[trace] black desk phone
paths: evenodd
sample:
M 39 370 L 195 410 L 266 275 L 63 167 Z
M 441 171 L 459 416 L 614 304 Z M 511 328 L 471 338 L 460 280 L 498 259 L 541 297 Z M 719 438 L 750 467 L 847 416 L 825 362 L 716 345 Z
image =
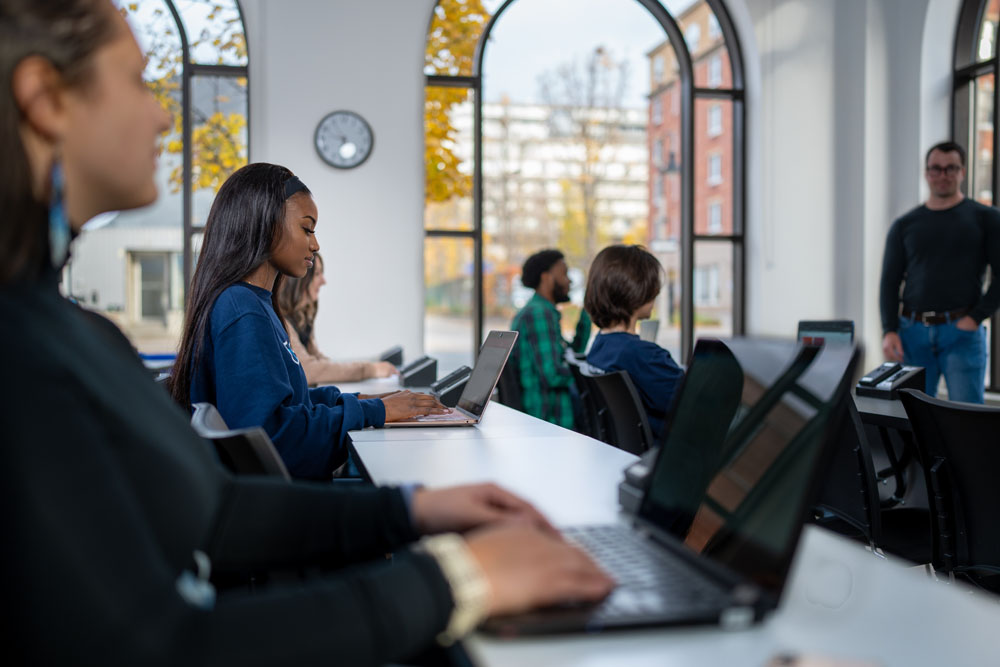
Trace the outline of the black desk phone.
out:
M 861 396 L 867 396 L 886 399 L 897 399 L 899 389 L 910 388 L 923 390 L 925 386 L 925 372 L 923 367 L 905 365 L 894 362 L 885 362 L 868 373 L 859 380 L 856 386 L 856 395 Z
M 431 393 L 443 404 L 447 407 L 455 407 L 473 370 L 468 367 L 463 365 L 443 378 L 430 385 Z

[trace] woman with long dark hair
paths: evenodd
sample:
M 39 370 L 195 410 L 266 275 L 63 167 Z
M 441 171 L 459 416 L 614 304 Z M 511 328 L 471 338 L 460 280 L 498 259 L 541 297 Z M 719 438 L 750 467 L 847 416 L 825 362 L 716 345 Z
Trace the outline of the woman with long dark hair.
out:
M 311 389 L 282 322 L 282 306 L 277 296 L 284 276 L 300 278 L 312 267 L 319 247 L 315 234 L 319 213 L 307 187 L 284 166 L 255 162 L 235 171 L 220 188 L 207 219 L 199 262 L 193 279 L 183 334 L 171 381 L 171 395 L 183 406 L 205 401 L 215 405 L 230 428 L 262 426 L 273 441 L 292 477 L 327 480 L 348 459 L 347 431 L 446 410 L 433 396 L 405 391 L 371 397 L 343 393 L 331 385 Z
M 544 521 L 527 504 L 491 485 L 415 491 L 408 497 L 396 488 L 339 490 L 330 485 L 231 476 L 222 469 L 209 444 L 192 432 L 188 416 L 151 379 L 126 339 L 109 321 L 81 309 L 60 295 L 58 285 L 70 238 L 97 213 L 145 206 L 155 200 L 156 142 L 171 123 L 143 83 L 144 59 L 123 18 L 107 0 L 0 0 L 0 317 L 0 488 L 5 618 L 0 630 L 4 656 L 12 663 L 134 665 L 193 664 L 381 664 L 403 660 L 431 646 L 440 634 L 454 639 L 487 614 L 507 613 L 572 597 L 600 597 L 612 584 L 579 552 L 543 532 Z M 243 573 L 309 572 L 290 586 L 260 576 L 254 594 L 213 584 Z M 469 529 L 520 515 L 533 523 L 428 538 L 420 552 L 405 547 L 419 535 Z M 384 553 L 395 551 L 392 567 L 386 567 Z
M 318 308 L 319 289 L 326 284 L 323 259 L 317 251 L 314 256 L 314 263 L 302 278 L 285 278 L 276 292 L 280 308 L 284 315 L 285 323 L 292 350 L 300 362 L 310 385 L 316 385 L 363 380 L 369 378 L 384 378 L 399 373 L 391 363 L 379 361 L 334 361 L 325 356 L 317 347 L 314 326 Z

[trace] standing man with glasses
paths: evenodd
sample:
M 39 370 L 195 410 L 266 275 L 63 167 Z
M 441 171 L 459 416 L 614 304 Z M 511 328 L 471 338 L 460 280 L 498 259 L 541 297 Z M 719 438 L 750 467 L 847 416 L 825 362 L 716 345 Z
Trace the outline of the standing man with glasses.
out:
M 887 359 L 924 367 L 926 371 L 926 392 L 934 397 L 942 373 L 945 379 L 950 400 L 983 404 L 986 367 L 986 332 L 982 323 L 1000 306 L 1000 283 L 994 278 L 1000 267 L 1000 211 L 965 197 L 960 188 L 965 175 L 965 150 L 956 142 L 942 142 L 932 147 L 925 157 L 925 178 L 931 192 L 926 202 L 895 221 L 889 231 L 884 255 L 880 289 L 880 310 L 884 334 L 883 351 Z M 994 277 L 984 294 L 983 286 L 988 264 Z

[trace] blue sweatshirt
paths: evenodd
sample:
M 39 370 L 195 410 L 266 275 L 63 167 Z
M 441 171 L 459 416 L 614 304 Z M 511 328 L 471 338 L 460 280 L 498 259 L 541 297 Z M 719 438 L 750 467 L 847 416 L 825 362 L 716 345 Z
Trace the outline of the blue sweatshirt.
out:
M 669 352 L 654 343 L 641 340 L 638 335 L 622 332 L 598 334 L 587 356 L 587 363 L 608 372 L 622 370 L 627 371 L 645 407 L 654 439 L 658 441 L 663 435 L 666 415 L 679 382 L 683 376 L 683 371 L 673 359 Z
M 214 404 L 230 428 L 262 426 L 271 438 L 291 475 L 298 478 L 329 479 L 333 471 L 347 459 L 347 431 L 370 425 L 383 426 L 385 417 L 384 405 L 380 399 L 359 400 L 356 394 L 343 394 L 334 385 L 310 389 L 298 359 L 292 351 L 285 330 L 272 307 L 270 291 L 239 282 L 223 291 L 213 306 L 208 332 L 193 372 L 190 397 L 192 403 L 205 401 Z

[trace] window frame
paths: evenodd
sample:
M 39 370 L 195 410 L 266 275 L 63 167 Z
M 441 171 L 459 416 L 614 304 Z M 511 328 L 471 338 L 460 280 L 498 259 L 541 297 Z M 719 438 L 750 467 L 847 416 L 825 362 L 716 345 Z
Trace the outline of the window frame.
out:
M 732 333 L 737 336 L 745 332 L 745 222 L 746 124 L 745 83 L 740 41 L 723 0 L 704 0 L 719 24 L 730 66 L 732 81 L 730 88 L 700 88 L 695 85 L 693 58 L 677 20 L 659 0 L 634 0 L 650 13 L 663 29 L 676 57 L 680 83 L 673 95 L 680 118 L 680 261 L 681 358 L 686 361 L 690 358 L 694 342 L 694 248 L 696 239 L 732 243 L 733 263 Z M 697 234 L 694 227 L 695 207 L 695 103 L 704 99 L 729 100 L 732 104 L 732 234 Z M 482 70 L 490 33 L 507 8 L 517 0 L 504 0 L 491 17 L 477 39 L 471 75 L 425 74 L 425 88 L 440 87 L 471 89 L 474 95 L 472 215 L 474 227 L 470 230 L 449 230 L 424 227 L 424 239 L 441 236 L 472 238 L 474 244 L 472 309 L 473 313 L 473 351 L 476 356 L 484 336 L 483 182 L 483 129 Z M 438 5 L 436 1 L 429 15 L 426 34 L 430 35 Z
M 979 148 L 973 141 L 973 134 L 976 129 L 972 99 L 976 83 L 980 77 L 992 74 L 994 78 L 993 96 L 992 171 L 988 182 L 991 183 L 993 207 L 997 208 L 1000 179 L 997 158 L 1000 153 L 1000 137 L 996 131 L 1000 109 L 1000 52 L 995 41 L 993 56 L 982 60 L 978 54 L 981 28 L 989 0 L 963 0 L 959 15 L 954 46 L 951 116 L 950 123 L 952 139 L 966 148 L 967 176 L 961 185 L 963 194 L 970 195 L 972 175 L 968 168 L 976 159 L 976 153 Z M 987 391 L 995 392 L 1000 391 L 1000 313 L 995 312 L 990 318 L 988 349 L 989 365 L 986 386 Z M 990 280 L 998 280 L 1000 276 L 993 275 Z
M 183 17 L 172 0 L 162 0 L 174 19 L 181 45 L 182 59 L 181 78 L 182 148 L 182 224 L 184 304 L 186 309 L 194 267 L 193 239 L 196 235 L 204 233 L 205 225 L 193 225 L 194 191 L 192 184 L 193 168 L 192 119 L 193 113 L 192 80 L 199 76 L 211 76 L 223 78 L 242 78 L 246 79 L 247 163 L 251 162 L 251 82 L 249 74 L 250 46 L 246 28 L 245 17 L 239 0 L 233 0 L 238 14 L 247 51 L 247 63 L 243 65 L 204 64 L 192 62 L 191 49 Z

